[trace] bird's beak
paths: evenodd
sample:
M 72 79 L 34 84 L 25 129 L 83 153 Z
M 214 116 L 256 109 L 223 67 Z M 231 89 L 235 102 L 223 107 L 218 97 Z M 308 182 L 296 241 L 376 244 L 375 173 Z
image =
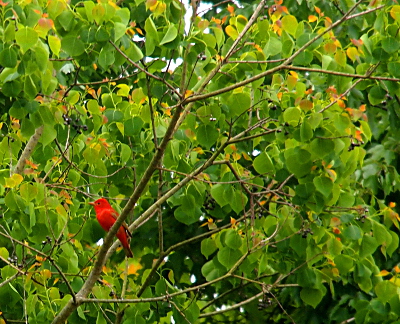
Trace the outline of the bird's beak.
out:
M 93 206 L 96 204 L 93 202 L 91 202 L 87 203 Z

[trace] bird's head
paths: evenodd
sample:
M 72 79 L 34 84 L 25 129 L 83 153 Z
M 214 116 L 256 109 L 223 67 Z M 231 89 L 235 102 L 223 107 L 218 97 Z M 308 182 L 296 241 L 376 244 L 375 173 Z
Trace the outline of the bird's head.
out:
M 104 198 L 100 198 L 94 202 L 89 202 L 90 205 L 94 206 L 95 210 L 100 209 L 107 208 L 111 208 L 111 206 L 108 201 Z

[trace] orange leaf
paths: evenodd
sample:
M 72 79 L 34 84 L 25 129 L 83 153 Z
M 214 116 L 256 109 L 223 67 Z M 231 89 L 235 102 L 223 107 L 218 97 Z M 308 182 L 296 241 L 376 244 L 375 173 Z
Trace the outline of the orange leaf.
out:
M 391 273 L 386 270 L 383 270 L 381 271 L 380 272 L 377 276 L 386 276 L 390 274 Z
M 360 130 L 356 130 L 356 133 L 354 137 L 359 141 L 361 142 L 362 140 L 362 134 Z
M 315 6 L 314 7 L 315 11 L 320 15 L 321 15 L 321 9 Z
M 137 271 L 141 269 L 143 267 L 139 264 L 130 264 L 128 268 L 128 275 L 135 274 L 137 274 Z
M 230 16 L 234 16 L 235 7 L 228 4 L 227 8 L 228 12 L 232 15 Z
M 330 226 L 335 226 L 335 227 L 340 225 L 341 224 L 341 220 L 337 217 L 332 217 L 330 221 Z
M 185 97 L 186 98 L 194 94 L 194 91 L 190 90 L 186 90 L 184 98 Z
M 332 42 L 328 43 L 327 42 L 324 46 L 325 51 L 329 54 L 332 54 L 336 52 L 337 48 L 337 46 Z
M 329 17 L 325 17 L 325 27 L 330 27 L 332 25 L 332 21 Z
M 309 110 L 313 109 L 313 102 L 309 100 L 305 99 L 301 101 L 299 105 L 301 109 L 305 111 L 309 111 Z
M 319 18 L 314 15 L 309 15 L 308 20 L 310 22 L 314 22 L 318 20 L 318 19 Z
M 363 45 L 363 41 L 361 39 L 357 40 L 355 39 L 351 39 L 351 41 L 355 46 L 359 47 Z

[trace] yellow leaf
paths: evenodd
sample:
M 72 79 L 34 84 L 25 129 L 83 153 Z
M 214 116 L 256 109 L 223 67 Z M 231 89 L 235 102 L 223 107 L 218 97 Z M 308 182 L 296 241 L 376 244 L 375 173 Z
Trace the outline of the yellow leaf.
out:
M 400 6 L 398 5 L 394 5 L 396 6 L 393 6 L 390 12 L 391 17 L 397 21 L 400 21 Z
M 293 71 L 288 72 L 294 77 L 297 79 L 299 78 L 297 72 Z
M 248 161 L 252 161 L 252 160 L 249 155 L 244 152 L 243 151 L 242 155 L 244 159 Z
M 117 92 L 117 94 L 118 96 L 127 97 L 129 96 L 130 88 L 127 84 L 121 84 L 117 85 L 117 89 L 118 87 L 119 89 Z
M 400 278 L 396 277 L 392 277 L 389 281 L 393 283 L 397 286 L 399 287 L 400 285 Z
M 349 47 L 346 51 L 347 56 L 354 62 L 354 61 L 358 59 L 360 55 L 357 49 L 358 48 L 353 47 Z
M 298 22 L 295 16 L 291 15 L 285 15 L 281 20 L 281 26 L 283 30 L 284 30 L 293 36 L 296 34 L 297 26 L 298 26 Z
M 42 276 L 46 279 L 49 279 L 51 276 L 51 271 L 47 269 L 45 269 L 40 272 Z
M 331 169 L 328 169 L 327 172 L 329 174 L 329 178 L 334 182 L 336 181 L 337 177 L 337 175 L 335 171 Z
M 293 76 L 289 75 L 287 78 L 287 85 L 290 91 L 291 90 L 295 87 L 295 86 L 297 82 L 297 78 Z
M 22 182 L 23 178 L 20 174 L 13 174 L 10 178 L 6 178 L 5 181 L 5 187 L 8 188 L 13 188 L 17 186 Z
M 194 91 L 190 90 L 186 90 L 185 94 L 185 98 L 186 98 L 194 94 Z
M 234 41 L 238 37 L 238 33 L 235 27 L 231 25 L 228 25 L 225 29 L 226 32 L 228 36 L 230 36 Z
M 334 57 L 335 61 L 342 67 L 345 67 L 347 63 L 346 56 L 344 52 L 345 51 L 339 50 L 338 49 Z

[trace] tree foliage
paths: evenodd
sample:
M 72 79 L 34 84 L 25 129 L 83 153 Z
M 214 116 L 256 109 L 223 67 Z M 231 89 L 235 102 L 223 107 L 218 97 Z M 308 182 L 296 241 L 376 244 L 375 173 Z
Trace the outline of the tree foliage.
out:
M 186 4 L 177 0 L 75 1 L 0 1 L 0 87 L 0 176 L 0 301 L 0 322 L 47 323 L 256 323 L 393 323 L 400 320 L 398 234 L 400 218 L 395 209 L 400 182 L 398 173 L 400 81 L 400 6 L 393 1 L 343 1 L 293 0 L 220 2 L 201 13 L 200 0 Z M 122 213 L 108 235 L 104 234 L 87 202 L 104 196 Z M 118 226 L 126 220 L 133 232 L 132 247 L 135 257 L 127 261 L 114 239 Z M 193 15 L 185 19 L 189 6 Z

